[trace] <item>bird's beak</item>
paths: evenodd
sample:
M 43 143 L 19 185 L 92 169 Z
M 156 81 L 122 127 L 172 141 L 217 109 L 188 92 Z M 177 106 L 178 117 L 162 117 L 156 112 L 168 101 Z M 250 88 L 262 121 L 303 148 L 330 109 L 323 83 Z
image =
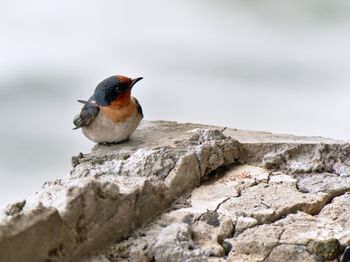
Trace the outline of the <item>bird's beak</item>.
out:
M 130 87 L 132 87 L 139 81 L 143 79 L 143 77 L 137 77 L 139 78 L 132 79 L 132 83 L 131 83 Z

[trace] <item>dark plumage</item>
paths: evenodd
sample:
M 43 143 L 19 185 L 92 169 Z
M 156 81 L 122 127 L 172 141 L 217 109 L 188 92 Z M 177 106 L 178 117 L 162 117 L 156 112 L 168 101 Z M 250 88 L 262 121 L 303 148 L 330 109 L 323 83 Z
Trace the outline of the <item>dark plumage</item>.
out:
M 96 103 L 87 101 L 77 100 L 85 104 L 82 109 L 80 114 L 75 117 L 73 121 L 73 122 L 76 127 L 72 129 L 76 129 L 89 125 L 94 119 L 98 114 L 100 110 L 99 106 Z
M 126 91 L 130 85 L 132 80 L 128 81 L 123 79 L 118 81 L 118 77 L 113 76 L 104 80 L 100 83 L 97 86 L 94 92 L 94 93 L 93 97 L 97 104 L 103 106 L 107 106 L 111 104 L 111 102 L 115 100 L 119 94 Z
M 141 115 L 143 117 L 144 117 L 142 108 L 140 104 L 136 98 L 134 98 L 135 102 L 136 102 L 137 110 Z

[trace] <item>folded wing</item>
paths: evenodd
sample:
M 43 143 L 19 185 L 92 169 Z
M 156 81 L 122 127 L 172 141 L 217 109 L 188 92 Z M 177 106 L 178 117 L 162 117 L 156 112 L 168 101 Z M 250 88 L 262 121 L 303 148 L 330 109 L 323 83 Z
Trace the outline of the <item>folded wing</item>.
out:
M 83 103 L 84 105 L 79 115 L 78 115 L 74 118 L 73 122 L 75 126 L 76 127 L 72 129 L 77 129 L 88 125 L 93 121 L 98 114 L 100 110 L 99 106 L 94 102 L 89 99 L 89 101 L 78 100 L 78 102 Z
M 133 98 L 136 104 L 137 111 L 141 114 L 142 118 L 144 117 L 142 108 L 140 104 L 136 98 L 134 96 Z

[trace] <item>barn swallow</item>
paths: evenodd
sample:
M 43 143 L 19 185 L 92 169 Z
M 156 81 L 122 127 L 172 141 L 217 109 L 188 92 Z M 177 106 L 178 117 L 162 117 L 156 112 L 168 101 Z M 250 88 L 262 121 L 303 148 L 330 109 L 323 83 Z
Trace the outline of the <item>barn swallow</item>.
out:
M 126 140 L 135 130 L 137 128 L 143 117 L 143 111 L 137 99 L 131 96 L 131 91 L 134 85 L 144 78 L 140 77 L 133 79 L 119 75 L 107 78 L 98 84 L 93 94 L 88 101 L 80 100 L 77 101 L 84 104 L 80 113 L 74 118 L 73 122 L 75 126 L 73 129 L 81 128 L 84 135 L 89 139 L 98 143 L 117 143 Z

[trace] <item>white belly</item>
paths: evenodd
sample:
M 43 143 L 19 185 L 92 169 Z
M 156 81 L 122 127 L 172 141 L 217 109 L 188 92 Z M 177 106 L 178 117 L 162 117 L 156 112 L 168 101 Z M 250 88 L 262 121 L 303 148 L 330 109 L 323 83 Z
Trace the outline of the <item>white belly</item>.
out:
M 82 128 L 82 131 L 85 136 L 91 140 L 98 143 L 117 143 L 127 139 L 131 134 L 137 127 L 142 120 L 142 116 L 136 111 L 124 122 L 115 123 L 109 119 L 105 117 L 101 110 L 94 120 L 89 125 Z

